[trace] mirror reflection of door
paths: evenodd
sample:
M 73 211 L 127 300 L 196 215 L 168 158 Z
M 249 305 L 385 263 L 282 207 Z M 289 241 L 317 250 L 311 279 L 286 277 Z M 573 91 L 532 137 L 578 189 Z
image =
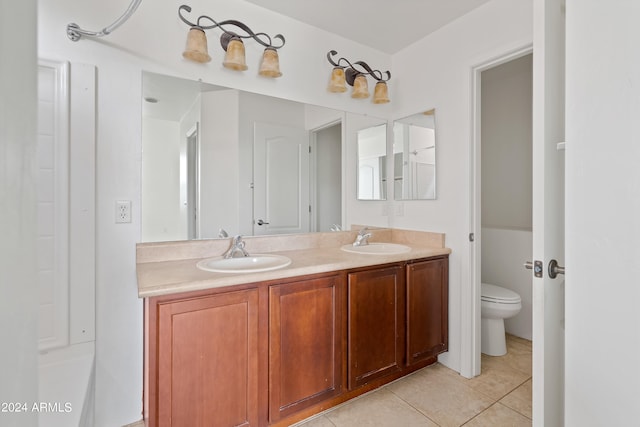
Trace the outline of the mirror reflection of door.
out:
M 187 162 L 186 168 L 187 172 L 187 198 L 186 202 L 188 233 L 188 239 L 195 239 L 199 238 L 198 209 L 199 179 L 198 181 L 199 171 L 199 146 L 198 142 L 199 132 L 199 125 L 197 122 L 195 126 L 187 135 L 187 148 L 186 146 Z
M 254 156 L 253 185 L 254 235 L 300 233 L 309 231 L 309 136 L 306 130 L 291 127 L 261 123 L 254 123 Z

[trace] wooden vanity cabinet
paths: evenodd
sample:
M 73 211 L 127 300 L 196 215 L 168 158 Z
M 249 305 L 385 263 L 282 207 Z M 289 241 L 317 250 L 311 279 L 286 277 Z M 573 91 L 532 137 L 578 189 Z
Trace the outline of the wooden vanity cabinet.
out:
M 448 256 L 437 257 L 300 277 L 246 284 L 226 289 L 215 289 L 145 298 L 145 416 L 149 426 L 285 426 L 352 398 L 435 362 L 437 354 L 447 351 L 448 319 Z
M 406 276 L 407 338 L 406 353 L 407 365 L 410 366 L 438 355 L 448 349 L 448 259 L 445 257 L 412 263 L 406 265 Z
M 258 289 L 244 290 L 182 299 L 161 297 L 146 299 L 147 335 L 146 339 L 148 380 L 147 399 L 147 416 L 150 426 L 207 426 L 258 426 Z
M 306 408 L 340 394 L 343 390 L 343 305 L 344 276 L 335 275 L 326 277 L 269 286 L 269 421 L 273 422 Z
M 374 380 L 400 371 L 403 365 L 405 331 L 404 327 L 405 301 L 404 268 L 400 265 L 386 267 L 348 273 L 348 345 L 349 389 L 354 389 Z

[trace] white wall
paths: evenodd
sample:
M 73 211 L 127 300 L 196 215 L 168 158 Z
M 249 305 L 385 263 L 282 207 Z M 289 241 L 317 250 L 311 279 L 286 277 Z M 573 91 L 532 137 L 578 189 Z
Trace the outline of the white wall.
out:
M 182 58 L 188 28 L 177 16 L 178 4 L 167 0 L 143 1 L 134 16 L 120 28 L 104 39 L 72 42 L 66 36 L 66 25 L 74 21 L 84 28 L 96 30 L 108 25 L 125 10 L 126 4 L 115 2 L 64 0 L 39 0 L 38 5 L 38 56 L 96 65 L 98 89 L 97 158 L 97 226 L 95 416 L 95 427 L 124 425 L 141 418 L 143 354 L 142 343 L 142 302 L 138 299 L 135 271 L 135 245 L 141 238 L 141 74 L 143 70 L 172 75 L 307 103 L 388 118 L 394 104 L 374 105 L 369 101 L 352 100 L 348 94 L 328 94 L 326 87 L 332 69 L 325 56 L 327 51 L 338 48 L 340 55 L 364 60 L 380 69 L 390 69 L 391 58 L 386 54 L 289 19 L 248 3 L 217 0 L 194 0 L 189 4 L 193 9 L 193 20 L 203 13 L 218 20 L 239 19 L 257 31 L 284 34 L 287 45 L 279 51 L 281 69 L 284 75 L 277 80 L 256 76 L 262 48 L 255 43 L 246 43 L 249 71 L 238 73 L 221 67 L 223 55 L 215 39 L 221 32 L 212 29 L 209 43 L 212 62 L 205 65 L 188 62 Z M 132 200 L 133 222 L 129 224 L 114 224 L 114 204 L 116 200 Z M 9 22 L 1 27 L 9 32 L 1 39 L 16 42 L 14 35 L 24 33 L 24 19 L 18 29 L 14 24 L 15 14 L 2 14 L 2 19 Z M 18 85 L 29 74 L 17 68 L 12 60 L 9 75 L 16 75 L 11 87 L 33 87 L 27 83 Z M 19 97 L 26 94 L 22 88 L 20 93 L 11 92 L 12 96 Z M 20 221 L 29 220 L 29 210 L 25 214 Z M 18 56 L 11 49 L 9 57 Z M 7 240 L 17 242 L 17 236 Z
M 36 96 L 37 80 L 36 37 L 33 31 L 24 31 L 24 22 L 36 22 L 36 1 L 27 0 L 17 3 L 7 0 L 1 0 L 0 5 L 0 54 L 3 58 L 0 62 L 0 164 L 0 272 L 0 340 L 2 347 L 0 354 L 0 402 L 33 402 L 38 400 L 37 353 L 38 330 L 37 325 L 38 316 L 37 307 L 38 300 L 37 283 L 34 260 L 36 256 L 36 119 Z M 34 427 L 38 421 L 37 412 L 0 412 L 0 424 L 9 427 Z
M 529 54 L 482 72 L 481 81 L 481 140 L 482 226 L 488 227 L 531 230 L 532 222 L 532 55 Z
M 180 220 L 180 153 L 181 139 L 179 122 L 159 119 L 149 117 L 144 120 L 142 131 L 143 148 L 145 159 L 152 160 L 145 163 L 142 173 L 142 188 L 146 189 L 142 203 L 142 241 L 157 241 L 184 240 L 187 236 Z
M 462 365 L 469 357 L 461 358 L 461 352 L 471 355 L 470 340 L 461 341 L 462 333 L 469 333 L 471 318 L 475 315 L 471 289 L 470 264 L 468 233 L 472 231 L 469 222 L 470 185 L 469 178 L 471 123 L 471 70 L 475 66 L 532 43 L 532 5 L 530 0 L 493 0 L 393 56 L 393 93 L 394 117 L 403 117 L 432 108 L 437 108 L 436 143 L 437 201 L 394 201 L 390 210 L 389 224 L 395 227 L 442 232 L 446 233 L 446 244 L 453 251 L 450 257 L 450 313 L 449 317 L 450 351 L 439 360 L 468 376 L 472 375 L 470 366 Z
M 200 238 L 216 238 L 221 227 L 231 236 L 240 232 L 239 211 L 243 208 L 240 204 L 238 190 L 240 177 L 243 172 L 239 170 L 240 156 L 239 137 L 240 133 L 239 124 L 240 100 L 238 91 L 232 90 L 225 90 L 202 93 L 200 164 L 199 214 L 200 232 Z
M 640 414 L 639 406 L 640 372 L 637 367 L 640 356 L 640 311 L 637 306 L 640 299 L 640 247 L 637 243 L 640 233 L 640 184 L 638 121 L 640 114 L 640 62 L 637 43 L 640 38 L 640 3 L 628 1 L 567 0 L 566 9 L 566 121 L 566 268 L 565 425 L 570 426 L 637 425 Z

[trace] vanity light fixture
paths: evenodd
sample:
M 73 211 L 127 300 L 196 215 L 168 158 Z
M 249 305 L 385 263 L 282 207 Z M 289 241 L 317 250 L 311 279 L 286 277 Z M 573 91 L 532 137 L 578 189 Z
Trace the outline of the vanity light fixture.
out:
M 389 102 L 387 82 L 391 77 L 390 71 L 382 72 L 371 68 L 367 63 L 360 61 L 352 63 L 344 57 L 340 57 L 336 62 L 333 57 L 337 55 L 337 51 L 332 50 L 327 53 L 327 59 L 334 67 L 332 72 L 328 88 L 328 92 L 339 93 L 347 91 L 346 83 L 353 87 L 352 97 L 359 99 L 370 97 L 366 75 L 373 77 L 376 81 L 374 92 L 373 103 L 380 104 Z M 386 78 L 383 77 L 386 73 Z
M 186 47 L 182 57 L 196 62 L 205 63 L 210 61 L 205 30 L 219 28 L 223 33 L 220 38 L 221 47 L 226 51 L 223 66 L 230 69 L 242 71 L 247 69 L 243 39 L 253 39 L 265 47 L 258 74 L 267 77 L 281 77 L 277 50 L 284 46 L 285 40 L 281 33 L 272 37 L 280 41 L 279 45 L 274 45 L 271 37 L 265 33 L 255 33 L 244 23 L 234 20 L 226 20 L 218 23 L 210 17 L 205 15 L 199 16 L 195 24 L 183 17 L 182 11 L 191 12 L 191 6 L 181 5 L 178 10 L 178 15 L 183 22 L 190 26 Z M 222 26 L 233 26 L 245 33 L 241 34 L 227 30 Z M 202 20 L 209 20 L 212 25 L 201 25 Z

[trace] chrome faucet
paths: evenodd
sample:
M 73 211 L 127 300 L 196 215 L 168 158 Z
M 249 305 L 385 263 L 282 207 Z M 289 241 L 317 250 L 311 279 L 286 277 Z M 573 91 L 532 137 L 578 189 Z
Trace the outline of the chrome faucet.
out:
M 354 241 L 352 245 L 355 246 L 364 246 L 369 244 L 368 239 L 369 238 L 371 237 L 371 233 L 369 232 L 367 227 L 365 227 L 359 231 L 355 241 Z
M 228 234 L 224 228 L 220 228 L 218 232 L 218 238 L 225 238 L 229 237 Z
M 248 252 L 244 248 L 246 243 L 242 239 L 242 235 L 237 235 L 233 237 L 231 245 L 229 249 L 224 253 L 223 258 L 227 259 L 231 258 L 240 257 L 245 257 L 249 256 Z

